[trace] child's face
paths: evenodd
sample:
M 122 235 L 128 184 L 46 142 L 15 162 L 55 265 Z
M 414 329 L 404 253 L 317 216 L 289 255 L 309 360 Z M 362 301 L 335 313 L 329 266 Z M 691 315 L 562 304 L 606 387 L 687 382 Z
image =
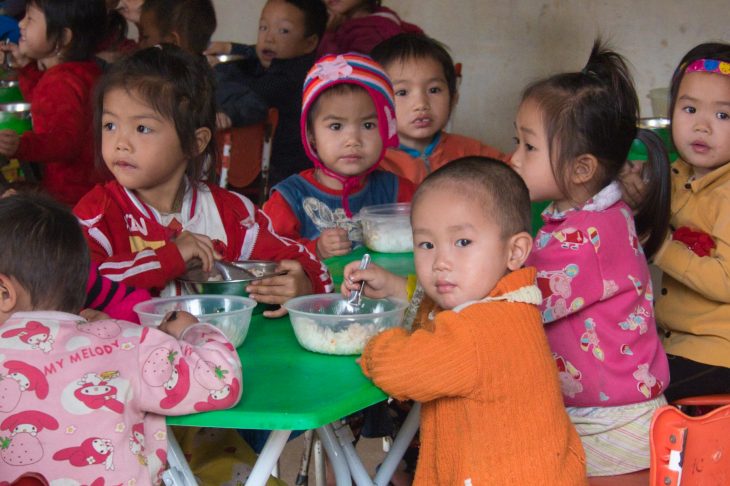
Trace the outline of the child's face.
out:
M 50 56 L 54 53 L 56 46 L 48 41 L 47 34 L 47 27 L 45 13 L 33 4 L 29 4 L 26 9 L 26 14 L 19 24 L 21 34 L 18 46 L 21 54 L 32 59 L 41 60 Z
M 501 229 L 495 221 L 487 216 L 484 207 L 473 195 L 461 191 L 456 183 L 445 182 L 431 187 L 417 201 L 412 210 L 412 219 L 415 269 L 419 281 L 427 294 L 443 309 L 450 309 L 469 301 L 482 299 L 490 293 L 499 279 L 507 273 L 510 256 L 510 247 L 507 240 L 501 237 Z
M 324 165 L 331 170 L 343 176 L 355 176 L 364 172 L 378 162 L 383 144 L 378 127 L 377 113 L 373 101 L 366 91 L 359 90 L 333 94 L 323 93 L 316 102 L 315 115 L 309 128 L 311 145 Z
M 120 0 L 117 7 L 119 11 L 126 19 L 135 24 L 138 24 L 140 20 L 141 10 L 144 0 Z
M 672 124 L 673 141 L 683 160 L 693 166 L 696 177 L 700 177 L 725 164 L 730 160 L 730 76 L 715 73 L 693 72 L 685 74 L 680 84 L 673 113 Z
M 330 14 L 343 16 L 347 17 L 357 11 L 366 7 L 368 3 L 366 0 L 326 0 L 325 3 Z
M 446 126 L 450 115 L 452 104 L 447 82 L 441 64 L 430 57 L 420 59 L 409 59 L 402 62 L 396 61 L 385 67 L 385 71 L 391 79 L 394 85 L 397 127 L 400 143 L 408 147 L 422 151 L 432 142 L 434 136 Z
M 556 182 L 551 163 L 547 138 L 541 110 L 534 100 L 527 99 L 521 105 L 518 111 L 515 125 L 516 129 L 516 149 L 511 160 L 511 165 L 523 179 L 529 190 L 531 201 L 561 201 L 564 197 Z
M 123 88 L 113 88 L 104 95 L 103 103 L 101 144 L 103 158 L 107 167 L 122 186 L 135 192 L 141 199 L 159 210 L 163 210 L 167 203 L 171 206 L 179 188 L 187 166 L 187 159 L 182 150 L 179 137 L 172 121 L 164 118 L 134 93 L 130 93 Z
M 173 43 L 174 39 L 163 36 L 163 34 L 160 30 L 155 13 L 151 11 L 147 11 L 142 13 L 139 19 L 139 24 L 138 28 L 139 34 L 139 48 L 148 48 L 164 42 L 169 42 Z
M 310 53 L 316 48 L 319 38 L 315 35 L 306 36 L 305 14 L 294 5 L 283 0 L 269 0 L 264 7 L 261 14 L 256 49 L 257 56 L 262 65 L 266 68 L 270 66 L 273 59 L 290 59 Z

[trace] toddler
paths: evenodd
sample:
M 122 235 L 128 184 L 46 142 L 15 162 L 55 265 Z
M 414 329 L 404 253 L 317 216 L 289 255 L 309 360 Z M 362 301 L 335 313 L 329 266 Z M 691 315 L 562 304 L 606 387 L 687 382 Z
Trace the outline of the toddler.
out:
M 94 53 L 104 33 L 107 12 L 104 0 L 28 0 L 25 17 L 20 22 L 22 36 L 18 44 L 3 45 L 1 49 L 12 54 L 14 66 L 18 68 L 20 89 L 25 99 L 31 103 L 33 130 L 19 135 L 11 129 L 0 130 L 0 155 L 38 163 L 42 166 L 42 186 L 53 196 L 65 204 L 74 205 L 99 179 L 93 164 L 92 121 L 91 96 L 93 87 L 101 73 L 101 69 L 94 59 Z
M 516 149 L 510 162 L 525 181 L 533 201 L 553 201 L 543 212 L 544 225 L 535 237 L 535 248 L 526 263 L 537 267 L 537 282 L 542 294 L 541 313 L 559 375 L 566 407 L 582 440 L 586 455 L 589 476 L 624 474 L 649 467 L 649 430 L 653 411 L 667 403 L 663 395 L 669 381 L 666 357 L 657 334 L 653 310 L 653 291 L 646 257 L 651 257 L 664 237 L 668 215 L 668 159 L 662 144 L 651 132 L 639 132 L 639 138 L 652 141 L 649 146 L 652 192 L 645 205 L 639 208 L 635 221 L 631 210 L 622 200 L 617 177 L 637 133 L 638 101 L 624 58 L 596 42 L 583 71 L 558 74 L 530 85 L 524 91 L 516 119 Z
M 217 23 L 214 6 L 211 0 L 146 0 L 141 8 L 141 14 L 139 24 L 139 47 L 146 48 L 165 42 L 177 45 L 195 54 L 201 54 L 207 47 L 211 37 L 216 29 Z
M 541 300 L 533 268 L 522 268 L 533 244 L 530 234 L 530 202 L 526 186 L 510 167 L 496 160 L 470 156 L 447 165 L 427 177 L 414 196 L 411 215 L 416 273 L 427 296 L 417 318 L 418 329 L 410 333 L 402 328 L 389 329 L 370 340 L 361 357 L 362 370 L 379 387 L 396 399 L 411 399 L 422 402 L 420 439 L 421 447 L 414 485 L 477 484 L 533 484 L 572 485 L 587 484 L 581 443 L 563 407 L 558 379 L 537 306 Z M 368 269 L 366 293 L 381 291 L 392 275 L 376 266 Z
M 317 59 L 315 50 L 325 30 L 327 19 L 326 8 L 321 0 L 268 0 L 261 12 L 256 46 L 234 45 L 232 50 L 230 43 L 216 43 L 206 53 L 216 52 L 242 54 L 245 59 L 216 65 L 216 101 L 219 107 L 219 128 L 237 127 L 261 122 L 266 119 L 268 108 L 276 108 L 279 116 L 272 147 L 269 176 L 271 186 L 291 175 L 306 169 L 308 165 L 301 139 L 299 122 L 302 99 L 302 85 L 307 73 Z
M 192 316 L 170 317 L 157 328 L 139 326 L 123 321 L 104 320 L 88 322 L 78 314 L 84 301 L 89 257 L 83 234 L 75 217 L 58 203 L 39 195 L 23 194 L 0 199 L 0 247 L 0 368 L 3 372 L 0 423 L 3 438 L 0 470 L 3 479 L 11 481 L 29 471 L 39 471 L 53 484 L 157 484 L 166 465 L 167 449 L 165 415 L 181 415 L 198 411 L 229 408 L 239 402 L 242 379 L 239 357 L 224 335 L 213 325 L 196 323 Z
M 317 50 L 319 55 L 355 52 L 370 54 L 371 50 L 380 42 L 391 37 L 404 32 L 423 33 L 422 29 L 415 25 L 404 21 L 392 10 L 381 5 L 381 0 L 325 0 L 329 15 L 327 29 Z
M 410 182 L 391 173 L 376 170 L 387 148 L 397 145 L 392 85 L 384 71 L 366 55 L 350 54 L 326 56 L 319 60 L 309 73 L 305 81 L 301 116 L 302 140 L 308 155 L 315 167 L 292 176 L 272 188 L 271 198 L 264 204 L 264 210 L 271 216 L 275 228 L 281 235 L 300 241 L 323 258 L 350 253 L 353 244 L 362 244 L 362 230 L 355 216 L 364 206 L 410 201 L 414 188 Z
M 693 48 L 683 57 L 673 75 L 670 92 L 670 111 L 673 142 L 680 156 L 671 169 L 671 231 L 654 256 L 654 263 L 664 272 L 656 309 L 657 318 L 663 334 L 663 343 L 668 355 L 672 382 L 664 394 L 670 401 L 689 396 L 730 392 L 730 290 L 728 286 L 728 257 L 730 253 L 726 238 L 730 237 L 730 231 L 725 224 L 730 202 L 730 118 L 730 43 L 704 43 Z M 638 177 L 639 186 L 643 186 L 642 178 Z
M 442 44 L 435 40 L 420 34 L 403 33 L 386 40 L 372 50 L 372 58 L 382 65 L 394 84 L 396 115 L 400 145 L 387 151 L 381 167 L 419 184 L 430 172 L 455 159 L 466 156 L 477 155 L 506 160 L 506 156 L 496 149 L 473 139 L 444 131 L 458 98 L 456 73 L 453 60 Z
M 254 259 L 276 260 L 284 274 L 254 282 L 246 290 L 260 303 L 279 304 L 296 295 L 329 291 L 333 287 L 326 267 L 303 247 L 276 234 L 269 219 L 246 198 L 206 182 L 206 167 L 214 167 L 217 154 L 212 138 L 215 127 L 215 116 L 210 69 L 202 56 L 194 55 L 174 46 L 165 45 L 142 50 L 112 65 L 98 87 L 96 99 L 96 134 L 101 158 L 115 180 L 96 187 L 79 202 L 74 210 L 81 221 L 91 249 L 92 260 L 98 263 L 100 272 L 115 281 L 168 294 L 180 293 L 174 279 L 184 274 L 189 265 L 202 262 L 203 270 L 209 270 L 216 258 L 230 261 Z M 275 311 L 265 311 L 266 316 L 281 316 L 286 310 L 280 308 Z

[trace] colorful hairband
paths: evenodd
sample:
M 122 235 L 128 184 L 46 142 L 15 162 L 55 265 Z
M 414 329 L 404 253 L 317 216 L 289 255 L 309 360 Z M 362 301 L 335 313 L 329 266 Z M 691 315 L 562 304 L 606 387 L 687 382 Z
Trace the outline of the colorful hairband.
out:
M 711 59 L 698 59 L 689 64 L 684 73 L 697 72 L 703 72 L 730 75 L 730 62 L 722 61 Z

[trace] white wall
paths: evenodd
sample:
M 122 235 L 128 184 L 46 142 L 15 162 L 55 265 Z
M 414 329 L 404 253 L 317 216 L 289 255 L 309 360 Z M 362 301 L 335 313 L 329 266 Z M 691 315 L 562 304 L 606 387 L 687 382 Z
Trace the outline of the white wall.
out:
M 686 51 L 698 43 L 712 40 L 730 42 L 730 14 L 728 0 L 490 0 L 384 0 L 385 4 L 395 10 L 404 18 L 421 26 L 427 33 L 448 45 L 455 60 L 464 63 L 460 102 L 454 114 L 453 131 L 477 138 L 506 151 L 512 149 L 513 123 L 521 89 L 528 83 L 548 74 L 568 70 L 580 70 L 586 61 L 594 38 L 598 34 L 611 41 L 612 46 L 632 63 L 643 116 L 652 116 L 648 93 L 651 88 L 667 86 L 675 66 Z M 259 13 L 266 0 L 215 0 L 219 26 L 214 38 L 254 43 Z

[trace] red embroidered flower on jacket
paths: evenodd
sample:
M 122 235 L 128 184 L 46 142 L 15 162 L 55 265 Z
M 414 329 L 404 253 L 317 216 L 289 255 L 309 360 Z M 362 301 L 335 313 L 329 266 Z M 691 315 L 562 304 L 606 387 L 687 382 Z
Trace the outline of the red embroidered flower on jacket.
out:
M 716 248 L 716 244 L 710 235 L 704 232 L 692 230 L 688 227 L 684 226 L 675 230 L 672 236 L 672 239 L 683 243 L 692 251 L 696 254 L 701 257 L 710 255 L 712 249 Z

